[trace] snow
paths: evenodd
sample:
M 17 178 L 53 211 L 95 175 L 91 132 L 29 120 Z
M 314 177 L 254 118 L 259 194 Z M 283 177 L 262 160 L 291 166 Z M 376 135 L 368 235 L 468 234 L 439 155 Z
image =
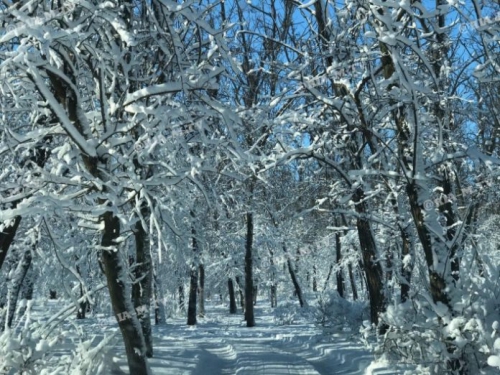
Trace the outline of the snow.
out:
M 156 95 L 179 92 L 185 90 L 192 90 L 204 88 L 214 78 L 223 72 L 225 69 L 221 67 L 213 69 L 210 73 L 200 78 L 189 83 L 183 82 L 171 82 L 147 87 L 126 95 L 123 106 L 127 107 L 136 102 L 151 96 Z
M 206 318 L 200 318 L 198 326 L 192 327 L 186 326 L 184 317 L 169 318 L 168 324 L 161 326 L 153 326 L 154 357 L 148 360 L 153 374 L 158 375 L 219 375 L 223 374 L 274 375 L 288 374 L 305 375 L 327 375 L 338 374 L 361 375 L 367 374 L 402 375 L 413 368 L 401 365 L 396 366 L 384 360 L 376 361 L 374 356 L 357 338 L 357 334 L 350 332 L 326 332 L 313 324 L 302 320 L 286 325 L 277 325 L 273 316 L 273 310 L 264 305 L 256 306 L 256 327 L 246 328 L 241 314 L 229 315 L 226 306 L 207 301 L 207 311 Z M 79 325 L 87 337 L 94 337 L 92 345 L 87 341 L 78 345 L 76 351 L 85 359 L 85 353 L 96 355 L 97 351 L 104 356 L 103 374 L 128 374 L 128 368 L 123 345 L 114 318 L 105 319 L 93 317 L 83 320 L 75 320 L 63 323 L 67 330 L 66 335 L 74 324 Z M 35 316 L 44 320 L 59 309 L 61 301 L 36 302 Z M 37 349 L 48 351 L 53 345 L 60 355 L 70 354 L 70 350 L 75 350 L 74 339 L 66 336 L 64 344 L 57 346 L 42 340 L 37 343 Z M 98 343 L 106 335 L 108 342 L 111 336 L 115 336 L 114 345 L 105 347 Z
M 500 369 L 500 358 L 499 356 L 493 355 L 494 356 L 490 356 L 487 361 L 488 365 L 494 367 L 499 367 Z

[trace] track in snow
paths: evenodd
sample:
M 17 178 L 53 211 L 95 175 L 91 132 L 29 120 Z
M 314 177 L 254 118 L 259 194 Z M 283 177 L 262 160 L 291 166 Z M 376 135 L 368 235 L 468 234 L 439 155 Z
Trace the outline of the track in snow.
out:
M 196 327 L 187 327 L 184 320 L 170 320 L 166 326 L 154 328 L 154 358 L 149 360 L 154 375 L 304 375 L 370 375 L 403 375 L 406 369 L 373 365 L 374 356 L 348 334 L 325 335 L 318 328 L 311 324 L 295 324 L 277 327 L 273 322 L 270 309 L 256 308 L 256 327 L 246 328 L 241 315 L 228 315 L 225 308 L 214 306 L 208 306 L 207 319 L 201 319 Z M 119 346 L 110 355 L 110 374 L 128 374 L 123 347 Z M 210 321 L 210 316 L 220 320 Z

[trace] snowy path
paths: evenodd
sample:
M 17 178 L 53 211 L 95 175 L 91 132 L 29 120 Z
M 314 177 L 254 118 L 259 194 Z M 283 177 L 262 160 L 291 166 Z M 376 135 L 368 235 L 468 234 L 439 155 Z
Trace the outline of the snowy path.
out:
M 256 306 L 256 327 L 246 328 L 241 315 L 228 315 L 226 306 L 215 306 L 208 304 L 206 318 L 200 319 L 196 327 L 188 327 L 185 323 L 185 319 L 170 319 L 165 326 L 154 326 L 154 358 L 149 360 L 154 375 L 319 375 L 416 375 L 415 369 L 407 366 L 386 365 L 374 362 L 374 356 L 357 340 L 357 334 L 343 333 L 326 334 L 313 324 L 304 322 L 295 322 L 289 325 L 278 325 L 274 322 L 271 308 Z M 61 327 L 66 333 L 65 344 L 56 350 L 62 354 L 69 354 L 74 345 L 73 340 L 79 341 L 77 335 L 68 333 L 77 325 L 87 339 L 92 338 L 99 342 L 105 333 L 117 332 L 117 324 L 113 317 L 99 319 L 91 317 L 84 320 L 71 320 L 63 323 Z M 120 333 L 115 336 L 116 346 L 110 349 L 106 357 L 106 375 L 120 375 L 129 374 Z M 34 315 L 45 321 L 56 312 L 62 303 L 58 301 L 50 301 L 45 303 L 41 303 L 35 308 Z
M 229 316 L 224 309 L 213 307 L 207 311 L 207 316 L 224 317 L 215 322 L 203 318 L 196 327 L 187 327 L 184 320 L 170 320 L 168 325 L 161 327 L 155 327 L 154 336 L 155 356 L 149 361 L 155 375 L 280 375 L 288 374 L 320 375 L 351 374 L 403 375 L 405 371 L 371 364 L 374 358 L 355 338 L 347 334 L 324 335 L 318 328 L 311 324 L 296 324 L 276 327 L 268 310 L 257 308 L 256 319 L 257 326 L 249 329 L 244 326 L 241 315 Z M 113 374 L 128 374 L 122 348 L 116 348 L 113 354 Z

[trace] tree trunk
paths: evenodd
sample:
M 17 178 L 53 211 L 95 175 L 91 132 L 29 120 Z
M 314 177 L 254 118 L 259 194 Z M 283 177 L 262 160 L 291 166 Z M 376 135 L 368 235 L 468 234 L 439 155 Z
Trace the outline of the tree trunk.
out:
M 154 287 L 153 289 L 155 305 L 155 325 L 161 325 L 165 324 L 165 307 L 163 301 L 163 293 L 161 293 L 161 289 L 157 279 L 156 273 L 154 276 Z
M 88 302 L 87 299 L 81 299 L 83 298 L 85 294 L 84 286 L 80 281 L 80 296 L 81 302 L 79 302 L 77 314 L 76 319 L 85 319 L 88 306 Z M 82 273 L 81 272 L 80 267 L 78 264 L 79 257 L 75 255 L 75 262 L 77 263 L 76 268 L 76 270 L 79 276 L 82 277 Z
M 12 225 L 8 227 L 3 229 L 0 233 L 0 271 L 6 258 L 9 249 L 13 241 L 21 220 L 21 216 L 16 216 Z M 13 208 L 15 208 L 15 204 Z
M 187 324 L 188 325 L 196 325 L 197 321 L 196 315 L 197 309 L 197 299 L 198 275 L 198 271 L 197 267 L 193 266 L 191 270 L 190 277 L 189 299 L 188 300 Z
M 230 278 L 228 278 L 228 287 L 230 303 L 229 310 L 230 314 L 236 314 L 237 312 L 237 307 L 236 303 L 234 287 L 233 280 Z
M 300 285 L 296 276 L 296 274 L 291 261 L 289 257 L 288 256 L 288 252 L 285 244 L 283 242 L 282 246 L 283 250 L 288 258 L 287 259 L 287 265 L 288 269 L 294 288 L 294 294 L 298 299 L 301 307 L 305 307 L 303 306 L 306 305 L 305 299 L 304 299 Z
M 393 272 L 393 250 L 389 243 L 387 248 L 386 259 L 386 264 L 385 277 L 386 283 L 385 283 L 388 288 L 392 290 L 391 284 L 392 286 Z M 391 295 L 391 291 L 388 290 L 387 295 L 389 296 Z
M 32 255 L 30 250 L 26 250 L 22 257 L 20 262 L 17 267 L 16 273 L 14 277 L 8 290 L 8 307 L 6 323 L 8 328 L 12 327 L 12 323 L 14 320 L 15 315 L 19 298 L 21 288 L 25 280 L 25 278 L 31 266 L 32 260 Z M 3 323 L 2 326 L 3 329 Z
M 191 230 L 192 234 L 192 246 L 194 258 L 193 265 L 191 266 L 190 279 L 190 284 L 188 306 L 188 310 L 187 325 L 196 325 L 197 321 L 196 317 L 197 313 L 197 301 L 198 279 L 198 262 L 199 256 L 198 251 L 198 247 L 196 235 L 196 231 L 193 221 Z M 191 211 L 191 215 L 194 221 L 195 216 L 193 211 Z
M 405 229 L 401 229 L 402 244 L 401 257 L 402 264 L 401 267 L 401 275 L 402 279 L 401 284 L 401 302 L 404 303 L 409 298 L 409 294 L 411 283 L 411 278 L 413 267 L 413 248 L 407 228 Z M 407 256 L 411 256 L 412 258 L 409 264 L 405 268 L 404 261 Z
M 344 283 L 342 271 L 341 266 L 342 257 L 341 252 L 341 242 L 340 233 L 336 233 L 335 235 L 336 247 L 336 261 L 338 268 L 336 275 L 337 283 L 337 291 L 340 296 L 340 297 L 344 298 Z
M 22 286 L 21 289 L 21 299 L 27 301 L 31 301 L 33 297 L 34 282 L 35 278 L 35 273 L 33 267 L 31 266 L 28 271 Z M 24 316 L 25 313 L 27 308 L 26 303 L 20 310 L 19 315 L 20 317 Z M 0 308 L 2 307 L 0 301 Z
M 200 317 L 204 317 L 205 311 L 204 301 L 205 299 L 204 294 L 205 278 L 205 274 L 204 265 L 200 263 L 199 268 L 199 311 L 198 313 Z
M 100 217 L 104 222 L 104 231 L 101 243 L 101 246 L 108 249 L 102 251 L 102 259 L 112 306 L 114 312 L 122 335 L 125 347 L 130 374 L 139 375 L 150 375 L 151 373 L 147 362 L 146 353 L 146 345 L 140 323 L 134 310 L 130 297 L 131 293 L 127 282 L 128 276 L 128 272 L 120 254 L 117 248 L 118 244 L 115 242 L 120 233 L 120 221 L 112 212 L 108 211 Z
M 423 248 L 429 274 L 430 286 L 430 290 L 434 303 L 440 302 L 451 308 L 445 278 L 449 274 L 446 264 L 451 257 L 446 244 L 441 241 L 437 236 L 433 236 L 426 225 L 424 217 L 423 209 L 419 203 L 419 189 L 415 182 L 407 185 L 407 191 L 414 221 L 421 244 Z M 430 211 L 432 215 L 435 216 L 435 212 Z
M 382 268 L 378 258 L 376 242 L 372 231 L 370 223 L 365 217 L 368 210 L 364 198 L 364 191 L 358 187 L 353 197 L 356 206 L 356 210 L 359 215 L 357 219 L 357 226 L 363 261 L 363 267 L 366 277 L 368 292 L 370 299 L 370 317 L 373 324 L 378 325 L 379 319 L 379 314 L 385 310 L 386 303 L 385 299 Z M 386 330 L 386 326 L 380 327 L 382 333 Z
M 88 301 L 85 299 L 79 303 L 76 319 L 84 319 L 86 318 L 86 314 L 88 307 Z M 85 294 L 84 288 L 82 284 L 80 284 L 80 300 Z
M 350 262 L 348 265 L 348 270 L 351 287 L 352 292 L 353 296 L 353 300 L 356 301 L 358 298 L 357 288 L 356 285 L 352 268 L 352 264 Z
M 277 287 L 273 280 L 273 282 L 271 286 L 270 291 L 271 307 L 273 308 L 277 307 Z
M 316 265 L 313 265 L 313 279 L 312 286 L 313 292 L 317 292 L 318 291 L 317 288 L 317 270 Z
M 150 314 L 151 308 L 152 286 L 152 262 L 150 249 L 149 236 L 143 225 L 142 219 L 136 222 L 134 234 L 136 247 L 136 266 L 134 270 L 135 282 L 132 287 L 132 294 L 133 304 L 138 316 L 139 321 L 141 325 L 146 345 L 146 356 L 149 358 L 153 356 L 153 344 L 151 324 Z M 144 221 L 149 214 L 149 211 L 143 202 L 141 209 L 141 215 Z
M 0 233 L 0 272 L 4 262 L 8 253 L 10 247 L 14 239 L 20 223 L 22 218 L 21 216 L 16 216 L 11 226 L 4 228 Z M 42 143 L 37 145 L 35 149 L 35 154 L 34 161 L 38 167 L 43 168 L 51 153 L 47 148 L 45 148 L 46 143 L 45 142 L 51 139 L 51 136 L 47 136 L 43 138 Z M 21 201 L 22 200 L 18 200 L 11 203 L 9 207 L 14 210 Z
M 304 308 L 305 302 L 305 301 L 303 297 L 301 288 L 295 273 L 290 259 L 288 259 L 287 262 L 288 269 L 294 288 L 295 295 L 296 295 L 299 301 L 300 306 Z
M 271 275 L 270 297 L 271 306 L 272 308 L 277 307 L 277 296 L 276 277 L 276 273 L 274 261 L 274 254 L 270 247 L 269 250 L 270 255 Z
M 247 226 L 246 246 L 245 257 L 245 318 L 247 327 L 251 327 L 255 326 L 254 308 L 253 301 L 254 297 L 253 296 L 254 291 L 253 284 L 253 253 L 252 255 L 253 247 L 253 216 L 251 212 L 247 212 L 246 216 Z

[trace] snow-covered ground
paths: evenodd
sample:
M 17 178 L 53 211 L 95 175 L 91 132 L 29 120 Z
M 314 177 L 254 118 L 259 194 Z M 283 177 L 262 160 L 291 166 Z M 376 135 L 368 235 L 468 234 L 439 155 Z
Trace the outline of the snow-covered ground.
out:
M 326 333 L 313 324 L 301 320 L 285 325 L 277 325 L 270 308 L 256 305 L 256 327 L 246 328 L 241 315 L 229 315 L 225 306 L 207 304 L 206 318 L 199 319 L 198 326 L 188 327 L 185 323 L 185 319 L 169 319 L 168 324 L 161 326 L 154 326 L 154 358 L 149 359 L 154 375 L 231 375 L 236 374 L 261 375 L 303 374 L 307 375 L 362 374 L 416 374 L 410 367 L 387 365 L 376 362 L 374 356 L 358 341 L 356 333 Z M 115 375 L 129 374 L 127 366 L 121 336 L 117 334 L 114 346 L 108 352 L 106 362 L 106 374 Z M 82 328 L 87 337 L 102 338 L 104 334 L 116 330 L 117 324 L 112 318 L 100 319 L 91 317 L 84 320 L 70 322 Z M 55 308 L 54 301 L 45 306 L 45 313 Z
M 360 374 L 404 374 L 403 370 L 397 370 L 374 362 L 374 356 L 357 340 L 355 335 L 346 333 L 326 334 L 313 325 L 302 322 L 279 326 L 274 323 L 272 310 L 256 306 L 256 327 L 246 328 L 241 315 L 228 315 L 226 307 L 208 305 L 206 319 L 200 319 L 197 327 L 188 327 L 183 319 L 170 320 L 166 326 L 154 327 L 154 357 L 150 361 L 154 374 L 165 375 L 230 375 L 235 374 L 261 375 L 302 374 L 307 375 Z M 115 373 L 127 373 L 126 361 L 121 351 L 114 351 Z M 117 371 L 118 366 L 122 372 Z

